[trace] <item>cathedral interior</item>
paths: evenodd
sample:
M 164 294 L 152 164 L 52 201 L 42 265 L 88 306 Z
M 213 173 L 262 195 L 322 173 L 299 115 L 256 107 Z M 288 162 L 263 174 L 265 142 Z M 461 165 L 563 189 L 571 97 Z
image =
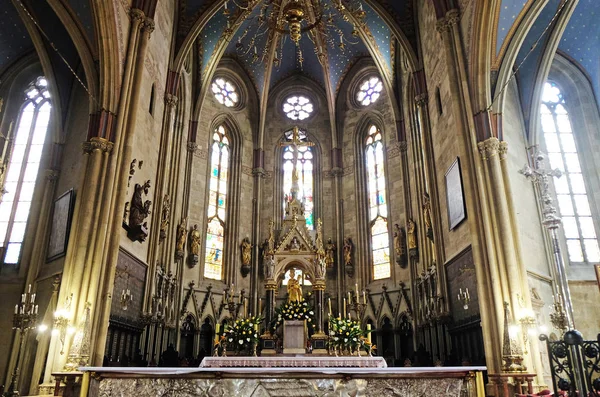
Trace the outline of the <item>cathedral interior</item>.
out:
M 507 348 L 513 347 L 540 389 L 552 382 L 548 352 L 540 334 L 559 339 L 565 329 L 578 329 L 585 339 L 594 340 L 600 331 L 600 111 L 600 1 L 589 0 L 1 0 L 0 13 L 0 384 L 8 388 L 13 372 L 21 395 L 52 395 L 55 385 L 52 373 L 86 364 L 97 366 L 197 366 L 203 357 L 212 355 L 214 340 L 238 314 L 263 316 L 265 330 L 275 311 L 292 294 L 312 302 L 321 325 L 330 317 L 352 315 L 369 329 L 376 352 L 391 366 L 439 366 L 486 365 L 489 377 L 504 372 Z

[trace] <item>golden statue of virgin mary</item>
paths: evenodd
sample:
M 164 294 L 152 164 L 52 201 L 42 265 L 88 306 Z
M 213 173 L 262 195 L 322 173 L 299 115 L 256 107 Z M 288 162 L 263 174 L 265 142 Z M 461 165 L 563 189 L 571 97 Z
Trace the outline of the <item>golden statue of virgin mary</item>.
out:
M 288 282 L 287 288 L 288 294 L 288 302 L 300 302 L 303 300 L 303 296 L 301 284 L 301 273 L 296 278 L 292 277 Z

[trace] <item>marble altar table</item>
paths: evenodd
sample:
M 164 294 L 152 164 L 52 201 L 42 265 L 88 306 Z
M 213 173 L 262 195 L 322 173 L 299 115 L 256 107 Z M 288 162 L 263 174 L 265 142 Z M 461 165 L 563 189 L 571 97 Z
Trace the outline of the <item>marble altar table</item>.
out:
M 366 356 L 360 357 L 351 356 L 333 357 L 304 355 L 295 357 L 286 356 L 266 357 L 205 357 L 199 367 L 212 368 L 250 367 L 265 368 L 274 368 L 278 367 L 297 368 L 381 368 L 388 367 L 384 357 L 370 357 Z
M 232 368 L 146 368 L 82 367 L 80 371 L 84 372 L 81 397 L 108 397 L 112 396 L 127 397 L 153 396 L 168 397 L 216 396 L 257 397 L 284 396 L 317 397 L 351 396 L 380 397 L 386 396 L 419 397 L 441 396 L 448 397 L 484 397 L 482 372 L 486 367 L 421 367 L 399 368 L 261 368 L 250 367 Z

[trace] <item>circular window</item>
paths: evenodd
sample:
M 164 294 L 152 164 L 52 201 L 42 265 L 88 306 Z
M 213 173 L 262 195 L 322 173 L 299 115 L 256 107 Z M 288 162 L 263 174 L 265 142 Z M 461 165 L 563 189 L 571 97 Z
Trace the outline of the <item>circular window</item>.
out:
M 311 101 L 307 97 L 299 95 L 295 95 L 287 98 L 283 106 L 283 110 L 287 117 L 293 120 L 298 120 L 302 121 L 309 117 L 314 111 L 314 107 Z
M 211 88 L 214 95 L 218 102 L 228 107 L 233 107 L 237 105 L 239 101 L 239 95 L 234 85 L 229 81 L 222 78 L 216 78 L 212 84 Z
M 377 101 L 381 94 L 383 88 L 381 80 L 377 77 L 372 77 L 365 80 L 360 84 L 359 90 L 356 96 L 357 101 L 363 106 L 367 106 Z

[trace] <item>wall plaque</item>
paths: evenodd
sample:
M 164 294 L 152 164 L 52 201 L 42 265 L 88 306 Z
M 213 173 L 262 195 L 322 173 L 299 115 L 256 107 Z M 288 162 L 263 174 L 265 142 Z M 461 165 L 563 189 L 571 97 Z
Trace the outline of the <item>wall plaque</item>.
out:
M 74 190 L 70 189 L 54 201 L 51 229 L 47 252 L 47 258 L 46 262 L 50 262 L 65 255 L 67 247 L 73 211 L 74 199 Z
M 460 164 L 460 160 L 458 156 L 445 174 L 446 189 L 449 229 L 452 230 L 458 226 L 466 217 L 466 212 Z

